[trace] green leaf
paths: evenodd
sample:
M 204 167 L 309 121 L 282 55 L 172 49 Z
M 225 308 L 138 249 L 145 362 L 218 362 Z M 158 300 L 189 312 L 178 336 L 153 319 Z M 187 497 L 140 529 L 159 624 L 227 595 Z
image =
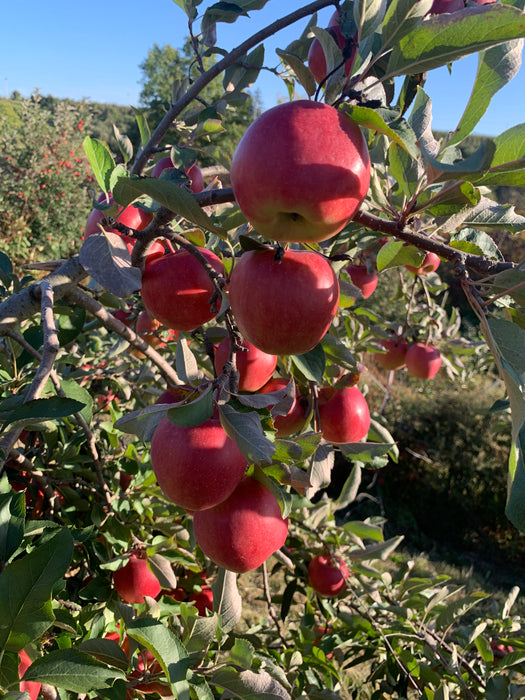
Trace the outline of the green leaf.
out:
M 115 640 L 103 638 L 92 638 L 81 643 L 75 648 L 79 651 L 94 657 L 99 661 L 110 666 L 118 668 L 125 672 L 127 671 L 129 664 L 129 660 L 126 654 Z
M 188 344 L 186 338 L 179 337 L 177 342 L 176 357 L 175 365 L 177 374 L 182 381 L 189 383 L 198 381 L 201 375 L 196 359 Z
M 214 606 L 214 610 L 221 616 L 221 630 L 225 633 L 230 632 L 237 624 L 240 621 L 242 613 L 242 599 L 238 591 L 237 584 L 237 574 L 219 567 L 218 575 L 212 586 Z
M 223 84 L 226 93 L 239 93 L 249 87 L 255 82 L 264 63 L 264 44 L 261 44 L 249 54 L 242 57 L 233 65 L 225 70 Z
M 174 213 L 181 216 L 192 223 L 214 233 L 224 239 L 226 233 L 220 228 L 216 226 L 199 205 L 192 194 L 183 187 L 177 185 L 165 179 L 157 178 L 135 178 L 120 178 L 114 189 L 114 198 L 125 206 L 129 204 L 144 193 Z
M 75 649 L 60 649 L 51 651 L 36 659 L 27 670 L 24 676 L 24 680 L 42 682 L 61 689 L 75 693 L 89 693 L 93 691 L 111 687 L 117 679 L 126 680 L 126 673 L 122 670 L 108 666 Z
M 481 592 L 476 592 L 472 594 L 454 601 L 444 608 L 436 618 L 436 628 L 442 630 L 447 629 L 448 627 L 458 620 L 470 610 L 488 597 L 488 594 Z
M 163 670 L 170 683 L 174 696 L 181 700 L 190 700 L 189 684 L 186 679 L 190 661 L 186 650 L 180 641 L 171 630 L 164 626 L 160 621 L 149 618 L 140 618 L 132 621 L 127 627 L 128 635 L 138 642 L 140 646 L 149 650 L 160 663 Z
M 96 139 L 86 136 L 83 142 L 83 147 L 92 169 L 98 184 L 104 192 L 110 191 L 110 180 L 112 171 L 115 167 L 115 163 L 109 149 L 106 144 Z
M 387 7 L 387 0 L 355 0 L 353 4 L 353 10 L 354 20 L 357 27 L 360 40 L 365 38 L 374 33 L 376 29 L 380 26 L 384 19 Z
M 7 425 L 15 425 L 19 428 L 32 422 L 39 421 L 53 420 L 66 417 L 81 411 L 85 406 L 85 404 L 77 400 L 55 396 L 55 397 L 35 399 L 25 403 L 13 410 L 4 410 L 0 411 L 0 421 Z
M 84 407 L 78 412 L 88 425 L 91 424 L 93 417 L 93 398 L 87 389 L 79 385 L 75 379 L 61 379 L 60 385 L 67 398 L 75 400 L 79 403 L 83 403 Z
M 147 120 L 146 115 L 144 110 L 133 108 L 135 114 L 135 118 L 138 126 L 141 140 L 141 146 L 144 148 L 149 141 L 151 137 L 151 132 Z
M 426 14 L 431 8 L 433 0 L 418 0 L 418 2 L 413 2 L 413 0 L 393 0 L 388 7 L 384 19 L 382 29 L 382 42 L 383 48 L 387 48 L 400 41 L 400 39 L 420 24 Z
M 235 441 L 241 452 L 251 464 L 270 464 L 275 450 L 275 444 L 264 435 L 259 414 L 254 411 L 248 412 L 238 412 L 230 404 L 221 404 L 219 408 L 219 414 L 222 426 L 229 437 Z
M 445 219 L 440 219 L 439 222 L 443 231 L 451 233 L 462 226 L 490 231 L 494 229 L 503 228 L 508 230 L 514 233 L 525 230 L 525 218 L 515 212 L 514 206 L 510 205 L 501 205 L 483 196 L 479 203 L 475 207 L 451 216 Z
M 36 639 L 50 627 L 54 619 L 51 602 L 51 597 L 54 585 L 62 578 L 70 563 L 73 553 L 73 539 L 68 529 L 63 528 L 43 545 L 6 566 L 0 577 L 0 647 L 13 651 L 18 651 Z
M 24 537 L 25 516 L 25 494 L 21 492 L 15 493 L 0 494 L 0 563 L 6 563 L 12 555 L 16 552 Z
M 498 274 L 493 277 L 493 281 L 492 290 L 498 294 L 508 290 L 508 293 L 520 307 L 525 307 L 525 270 L 517 269 L 509 269 Z
M 388 124 L 381 115 L 378 110 L 374 110 L 368 107 L 354 106 L 344 103 L 340 109 L 359 125 L 374 131 L 382 133 L 409 153 L 413 158 L 418 159 L 420 154 L 416 136 L 412 129 L 404 120 L 392 121 Z
M 367 560 L 380 559 L 384 561 L 389 558 L 393 551 L 399 546 L 403 539 L 403 536 L 397 536 L 380 543 L 366 547 L 365 550 L 352 550 L 347 553 L 348 558 L 354 560 Z
M 350 473 L 344 484 L 338 497 L 334 503 L 335 510 L 339 510 L 345 508 L 355 501 L 362 481 L 362 469 L 360 464 L 354 464 Z
M 525 124 L 523 123 L 512 127 L 494 138 L 496 149 L 489 171 L 476 183 L 489 186 L 494 185 L 525 186 Z
M 291 356 L 292 362 L 306 379 L 310 381 L 322 382 L 324 371 L 326 364 L 326 359 L 324 351 L 321 344 L 319 344 L 306 354 L 296 355 Z
M 429 181 L 435 183 L 453 179 L 458 180 L 477 181 L 488 170 L 492 162 L 496 147 L 492 140 L 485 140 L 477 150 L 465 159 L 461 159 L 451 163 L 439 161 L 431 155 L 423 148 L 422 150 L 425 167 Z
M 131 141 L 128 136 L 122 134 L 116 125 L 113 125 L 113 132 L 124 161 L 124 163 L 128 163 L 132 159 L 133 155 L 133 146 Z
M 214 410 L 214 401 L 211 383 L 206 390 L 193 401 L 181 404 L 168 410 L 167 415 L 168 419 L 175 425 L 183 427 L 191 427 L 199 425 L 213 416 Z
M 477 255 L 482 255 L 493 260 L 503 260 L 503 257 L 494 241 L 489 235 L 482 231 L 476 229 L 464 228 L 454 236 L 451 239 L 449 243 L 450 246 L 466 252 L 471 252 Z M 466 243 L 467 246 L 461 245 Z
M 421 73 L 446 65 L 465 56 L 491 47 L 507 41 L 525 36 L 525 17 L 521 11 L 511 6 L 498 3 L 487 5 L 473 5 L 455 12 L 431 16 L 407 34 L 405 34 L 393 48 L 387 67 L 387 75 L 391 77 L 397 75 Z
M 209 682 L 218 687 L 224 689 L 229 696 L 241 698 L 244 700 L 290 700 L 291 697 L 287 690 L 263 669 L 256 673 L 250 670 L 239 671 L 238 669 L 231 667 L 223 667 L 213 673 Z
M 523 46 L 523 40 L 514 40 L 481 52 L 478 58 L 478 66 L 475 81 L 469 101 L 457 127 L 453 132 L 448 144 L 452 145 L 460 142 L 469 135 L 485 113 L 491 102 L 494 95 L 514 77 L 520 69 Z
M 353 461 L 366 462 L 370 462 L 376 457 L 381 456 L 386 454 L 394 447 L 395 443 L 384 443 L 361 442 L 357 443 L 349 443 L 338 446 L 346 457 L 350 457 Z
M 306 67 L 301 59 L 293 53 L 280 49 L 276 49 L 276 53 L 280 58 L 283 64 L 287 66 L 289 70 L 291 70 L 296 80 L 303 88 L 308 96 L 311 97 L 315 94 L 317 87 L 316 82 L 310 70 Z
M 384 540 L 382 529 L 376 525 L 372 525 L 361 521 L 348 521 L 344 524 L 343 529 L 362 539 L 370 539 L 379 542 L 383 542 Z
M 405 245 L 402 241 L 391 239 L 379 249 L 377 256 L 377 266 L 378 272 L 388 268 L 404 265 L 410 265 L 416 267 L 420 266 L 424 258 L 424 254 L 418 249 L 413 246 Z
M 306 496 L 310 498 L 320 489 L 329 485 L 331 480 L 331 474 L 335 461 L 335 454 L 333 445 L 329 443 L 320 443 L 316 449 L 312 457 L 308 462 L 308 479 L 311 486 L 306 492 Z

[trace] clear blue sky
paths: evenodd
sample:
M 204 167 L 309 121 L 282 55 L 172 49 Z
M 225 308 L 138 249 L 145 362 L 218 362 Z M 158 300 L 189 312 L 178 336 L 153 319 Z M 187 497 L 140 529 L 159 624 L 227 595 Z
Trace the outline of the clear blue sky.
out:
M 38 86 L 42 94 L 137 106 L 141 74 L 139 66 L 155 43 L 180 48 L 187 33 L 186 15 L 172 0 L 156 0 L 146 3 L 142 0 L 90 0 L 84 3 L 61 0 L 5 0 L 2 10 L 2 37 L 0 43 L 0 96 L 6 96 L 16 89 L 26 97 Z M 425 88 L 433 100 L 434 114 L 433 128 L 437 130 L 451 130 L 455 128 L 468 99 L 476 68 L 476 57 L 470 57 L 454 64 L 452 78 L 445 67 L 430 74 Z M 475 131 L 480 134 L 495 135 L 516 124 L 525 121 L 525 68 L 498 94 Z M 218 24 L 218 45 L 230 50 L 260 27 L 306 4 L 298 0 L 270 0 L 262 10 L 251 13 L 251 20 L 242 18 L 232 25 Z M 279 80 L 264 71 L 258 83 L 265 108 L 271 107 L 285 92 Z M 304 19 L 295 27 L 282 32 L 267 43 L 266 62 L 271 65 L 278 65 L 275 48 L 283 48 L 305 27 Z M 319 26 L 325 26 L 333 10 L 325 9 L 319 14 Z M 202 9 L 212 4 L 212 0 L 203 0 Z

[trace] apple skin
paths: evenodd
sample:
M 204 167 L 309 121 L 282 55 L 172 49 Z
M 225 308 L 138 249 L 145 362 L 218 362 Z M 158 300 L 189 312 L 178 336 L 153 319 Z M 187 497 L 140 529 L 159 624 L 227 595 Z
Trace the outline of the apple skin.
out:
M 322 46 L 318 39 L 314 38 L 310 46 L 307 60 L 309 68 L 318 84 L 321 84 L 327 74 L 327 69 L 326 60 Z M 340 13 L 336 10 L 331 17 L 328 24 L 328 29 L 336 41 L 342 52 L 345 46 L 345 38 L 342 33 L 340 27 Z M 355 42 L 350 56 L 345 62 L 344 68 L 346 77 L 350 75 L 355 59 L 357 52 L 357 43 Z
M 353 284 L 360 289 L 363 298 L 369 298 L 373 293 L 377 287 L 378 281 L 378 276 L 377 271 L 373 270 L 369 273 L 365 264 L 353 264 L 346 267 L 346 270 L 350 277 Z
M 250 343 L 244 340 L 241 344 L 245 351 L 240 351 L 236 353 L 236 366 L 239 373 L 238 391 L 254 392 L 260 389 L 271 377 L 276 368 L 278 359 L 276 355 L 272 355 L 265 353 Z M 214 365 L 217 376 L 222 373 L 224 365 L 228 361 L 230 342 L 228 337 L 220 342 L 215 351 L 214 360 Z
M 246 340 L 268 354 L 279 355 L 303 354 L 315 347 L 328 330 L 337 311 L 339 296 L 339 282 L 328 260 L 318 253 L 310 251 L 287 250 L 281 260 L 275 260 L 275 250 L 268 249 L 245 252 L 234 267 L 229 284 L 229 296 L 231 308 L 241 334 Z
M 305 424 L 306 416 L 306 408 L 297 392 L 291 407 L 287 414 L 275 416 L 273 420 L 274 426 L 276 430 L 275 436 L 279 439 L 293 435 L 301 430 Z M 284 389 L 289 383 L 289 379 L 278 377 L 269 380 L 260 390 L 260 393 L 269 393 L 278 391 Z
M 318 396 L 318 404 L 321 432 L 326 440 L 335 444 L 342 444 L 358 442 L 365 438 L 368 433 L 371 421 L 369 409 L 366 399 L 356 385 L 340 389 L 330 387 L 320 388 Z
M 194 516 L 194 533 L 198 544 L 206 556 L 218 565 L 237 573 L 243 573 L 257 568 L 285 543 L 288 530 L 288 521 L 282 517 L 278 501 L 269 489 L 251 476 L 245 476 L 229 498 L 213 508 L 196 512 Z
M 40 692 L 41 687 L 41 683 L 32 681 L 20 681 L 20 692 L 27 692 L 30 696 L 31 700 L 36 700 Z M 18 669 L 19 677 L 21 678 L 32 663 L 31 659 L 25 650 L 21 649 L 18 653 L 20 659 Z
M 385 370 L 398 370 L 405 366 L 406 355 L 408 347 L 408 343 L 401 339 L 382 340 L 381 343 L 387 352 L 384 353 L 375 353 L 375 357 L 378 364 Z
M 365 138 L 358 125 L 340 111 L 329 105 L 315 101 L 299 100 L 278 105 L 263 113 L 248 128 L 236 148 L 231 165 L 231 182 L 238 205 L 246 218 L 260 234 L 272 240 L 284 242 L 313 242 L 326 240 L 342 230 L 361 205 L 367 193 L 370 180 L 370 160 Z
M 166 497 L 176 504 L 189 511 L 198 511 L 215 506 L 229 497 L 243 477 L 248 463 L 234 441 L 226 434 L 218 418 L 211 418 L 199 425 L 191 427 L 176 426 L 165 416 L 155 430 L 151 444 L 151 462 L 159 485 Z
M 421 266 L 417 268 L 413 266 L 407 265 L 404 267 L 411 272 L 418 275 L 425 275 L 436 270 L 439 266 L 441 261 L 438 255 L 431 252 L 427 252 Z
M 423 379 L 431 379 L 436 375 L 440 368 L 442 362 L 441 355 L 438 349 L 432 345 L 421 343 L 415 343 L 408 346 L 405 360 L 408 373 L 415 377 Z
M 144 595 L 154 598 L 161 592 L 161 586 L 158 580 L 148 567 L 146 558 L 132 554 L 129 559 L 126 565 L 117 570 L 113 574 L 113 581 L 115 588 L 122 599 L 131 604 L 140 603 L 144 603 Z
M 464 0 L 434 0 L 433 4 L 427 14 L 439 14 L 452 13 L 456 12 L 465 8 L 465 4 Z
M 190 180 L 190 188 L 193 193 L 201 192 L 204 188 L 204 179 L 202 171 L 196 164 L 194 164 L 185 170 L 186 174 Z M 170 157 L 168 156 L 161 159 L 156 163 L 151 172 L 151 177 L 158 178 L 164 170 L 175 167 Z
M 339 557 L 334 558 L 327 554 L 314 556 L 309 563 L 308 567 L 309 583 L 320 596 L 333 598 L 338 596 L 346 588 L 346 584 L 349 574 L 346 563 Z
M 191 331 L 209 321 L 218 313 L 212 310 L 210 302 L 215 290 L 207 272 L 195 256 L 183 249 L 147 262 L 142 277 L 142 301 L 151 315 L 169 328 L 179 331 Z M 198 249 L 213 268 L 221 275 L 226 275 L 222 261 L 213 253 L 203 248 Z
M 200 592 L 195 592 L 189 595 L 188 600 L 194 602 L 198 612 L 199 616 L 205 617 L 207 610 L 213 611 L 213 592 L 210 586 L 203 586 Z

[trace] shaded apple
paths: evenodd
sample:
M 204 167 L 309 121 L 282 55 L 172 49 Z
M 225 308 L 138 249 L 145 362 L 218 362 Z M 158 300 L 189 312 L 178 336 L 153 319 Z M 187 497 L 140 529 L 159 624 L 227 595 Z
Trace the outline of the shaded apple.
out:
M 204 267 L 195 256 L 185 250 L 180 250 L 147 262 L 143 273 L 141 294 L 144 305 L 151 315 L 169 328 L 179 331 L 190 331 L 211 320 L 216 314 L 218 309 L 213 308 L 211 301 L 215 291 L 213 284 Z M 211 266 L 219 275 L 224 276 L 225 272 L 222 262 L 214 253 L 203 248 L 198 249 Z
M 341 444 L 358 442 L 365 438 L 369 430 L 371 421 L 369 409 L 366 399 L 356 385 L 340 389 L 330 387 L 320 388 L 318 396 L 318 406 L 321 432 L 326 440 L 335 444 Z
M 249 571 L 258 567 L 283 545 L 287 537 L 288 523 L 282 516 L 279 504 L 271 490 L 251 476 L 245 476 L 229 498 L 213 508 L 197 512 L 194 516 L 194 533 L 198 544 L 206 556 L 218 565 L 233 572 L 241 573 Z
M 439 266 L 441 261 L 438 255 L 432 252 L 427 252 L 421 265 L 417 267 L 409 265 L 405 265 L 406 269 L 415 274 L 421 275 L 425 275 L 436 270 Z
M 194 603 L 200 616 L 206 616 L 206 611 L 208 610 L 213 611 L 213 592 L 210 586 L 203 586 L 199 592 L 195 592 L 189 595 L 188 600 Z
M 317 82 L 320 85 L 327 75 L 327 69 L 326 58 L 320 41 L 315 37 L 311 43 L 307 59 L 308 66 Z M 327 29 L 332 35 L 342 52 L 345 47 L 346 40 L 341 31 L 340 26 L 340 13 L 336 10 L 332 15 L 329 21 Z M 357 50 L 357 36 L 356 34 L 349 58 L 345 61 L 344 66 L 345 75 L 349 76 L 355 61 Z
M 400 338 L 394 339 L 382 340 L 381 344 L 387 352 L 374 354 L 376 361 L 383 369 L 390 370 L 395 370 L 400 369 L 405 366 L 406 355 L 408 347 L 408 343 Z
M 314 556 L 309 563 L 308 568 L 309 583 L 312 587 L 320 596 L 327 597 L 336 597 L 346 588 L 346 584 L 349 574 L 346 563 L 340 557 L 333 557 L 328 554 Z
M 144 596 L 155 597 L 161 592 L 161 586 L 158 580 L 148 566 L 146 557 L 132 554 L 129 559 L 126 565 L 117 570 L 113 574 L 113 581 L 115 588 L 122 599 L 131 604 L 140 603 L 144 603 Z
M 229 292 L 230 304 L 241 335 L 249 342 L 268 354 L 279 355 L 303 354 L 314 348 L 326 333 L 337 311 L 339 296 L 339 286 L 337 278 L 328 260 L 318 253 L 310 251 L 287 250 L 280 260 L 276 258 L 274 249 L 246 251 L 235 265 L 230 279 Z
M 201 169 L 196 164 L 192 164 L 191 166 L 185 169 L 185 172 L 190 181 L 190 188 L 193 193 L 201 192 L 204 188 L 204 177 Z M 154 166 L 151 172 L 151 177 L 158 178 L 165 170 L 174 168 L 175 167 L 170 157 L 168 156 L 159 160 Z
M 323 103 L 305 100 L 299 100 L 278 105 L 265 112 L 250 125 L 238 144 L 231 163 L 231 182 L 238 205 L 247 219 L 259 233 L 271 240 L 309 242 L 326 240 L 342 230 L 359 208 L 367 193 L 370 179 L 370 162 L 366 140 L 358 125 L 338 109 Z
M 303 427 L 306 420 L 307 404 L 299 394 L 296 388 L 296 393 L 291 407 L 286 415 L 276 415 L 273 420 L 277 438 L 284 438 L 299 432 Z M 269 380 L 260 390 L 260 393 L 268 393 L 280 391 L 285 388 L 289 383 L 289 379 L 282 377 L 278 377 Z
M 277 365 L 278 356 L 265 353 L 250 343 L 244 340 L 241 345 L 244 349 L 235 353 L 236 365 L 239 374 L 238 383 L 238 391 L 253 392 L 261 388 L 271 377 Z M 230 342 L 228 337 L 221 341 L 215 350 L 214 359 L 214 365 L 217 375 L 221 374 L 229 356 Z
M 20 681 L 20 692 L 27 692 L 32 700 L 36 700 L 40 692 L 41 687 L 41 683 L 32 681 Z M 22 678 L 27 669 L 32 665 L 32 661 L 27 653 L 23 648 L 19 652 L 19 664 L 18 668 L 19 678 Z
M 431 379 L 436 375 L 440 368 L 442 361 L 440 351 L 433 345 L 421 343 L 415 343 L 408 346 L 405 360 L 408 373 L 415 377 L 425 379 Z
M 151 462 L 159 485 L 166 497 L 176 504 L 189 511 L 196 511 L 217 505 L 229 497 L 243 477 L 248 463 L 234 441 L 226 434 L 218 418 L 211 418 L 199 425 L 190 427 L 176 426 L 165 416 L 156 428 L 151 444 Z
M 367 298 L 370 297 L 377 287 L 378 281 L 378 275 L 376 270 L 372 270 L 369 272 L 365 264 L 353 264 L 346 267 L 346 270 L 350 277 L 353 284 L 360 289 L 363 298 Z

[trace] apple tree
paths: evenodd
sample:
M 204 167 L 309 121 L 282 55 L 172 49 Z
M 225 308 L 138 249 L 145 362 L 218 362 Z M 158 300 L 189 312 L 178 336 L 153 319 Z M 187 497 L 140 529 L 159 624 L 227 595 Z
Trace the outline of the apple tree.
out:
M 157 124 L 138 111 L 139 147 L 115 126 L 116 149 L 86 134 L 83 145 L 98 187 L 77 254 L 19 273 L 5 254 L 0 254 L 1 413 L 0 548 L 0 687 L 7 698 L 130 698 L 148 695 L 182 698 L 522 697 L 525 656 L 521 618 L 513 613 L 518 588 L 488 616 L 484 594 L 448 585 L 446 577 L 424 578 L 394 558 L 402 536 L 385 537 L 383 514 L 354 518 L 353 504 L 370 495 L 366 477 L 399 460 L 395 440 L 383 417 L 372 377 L 403 371 L 420 388 L 443 372 L 459 382 L 465 371 L 497 373 L 502 387 L 497 409 L 513 416 L 507 513 L 518 537 L 525 528 L 525 466 L 523 460 L 525 322 L 523 314 L 525 271 L 498 251 L 495 232 L 522 233 L 525 218 L 493 195 L 497 185 L 525 186 L 523 124 L 486 140 L 470 155 L 461 149 L 494 96 L 519 70 L 525 26 L 522 2 L 449 4 L 441 0 L 314 1 L 255 32 L 229 53 L 219 47 L 221 26 L 264 7 L 266 0 L 203 4 L 201 0 L 177 0 L 174 12 L 188 21 L 193 55 L 191 76 L 172 86 L 172 104 Z M 290 99 L 255 118 L 231 153 L 216 139 L 272 57 L 265 56 L 264 41 L 287 26 L 297 27 L 297 40 L 278 50 L 279 72 Z M 455 131 L 439 138 L 432 129 L 432 102 L 424 87 L 429 72 L 477 52 L 478 71 L 467 106 Z M 441 271 L 451 269 L 477 318 L 477 342 L 462 336 L 459 312 L 444 305 Z M 376 288 L 395 279 L 404 321 L 373 306 Z M 345 465 L 345 477 L 334 499 L 326 492 L 335 463 Z M 317 13 L 325 7 L 334 11 L 327 27 L 319 26 Z M 207 86 L 220 80 L 221 94 L 207 102 Z

